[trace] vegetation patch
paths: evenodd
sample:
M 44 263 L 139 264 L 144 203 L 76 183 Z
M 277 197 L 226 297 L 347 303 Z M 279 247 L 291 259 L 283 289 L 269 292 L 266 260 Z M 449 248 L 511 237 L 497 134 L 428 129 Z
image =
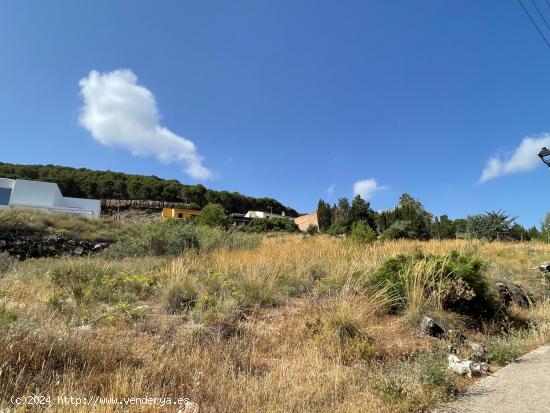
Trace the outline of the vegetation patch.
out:
M 412 307 L 416 309 L 432 300 L 431 305 L 471 316 L 475 318 L 487 317 L 493 314 L 495 306 L 489 291 L 488 284 L 483 274 L 484 262 L 472 254 L 453 251 L 446 255 L 426 255 L 420 252 L 409 255 L 401 255 L 388 259 L 374 274 L 374 283 L 388 287 L 394 292 L 400 300 L 393 305 L 393 310 L 398 311 Z

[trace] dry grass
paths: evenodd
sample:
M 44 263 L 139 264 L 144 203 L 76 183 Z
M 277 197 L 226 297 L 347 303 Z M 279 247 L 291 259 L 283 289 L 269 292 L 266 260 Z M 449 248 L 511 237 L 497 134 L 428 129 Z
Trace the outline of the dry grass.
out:
M 203 412 L 363 412 L 421 411 L 447 399 L 468 383 L 451 376 L 444 370 L 447 342 L 422 336 L 412 323 L 426 311 L 436 312 L 461 326 L 466 334 L 481 341 L 490 340 L 481 330 L 467 330 L 468 320 L 443 312 L 436 298 L 427 298 L 421 293 L 429 275 L 429 261 L 411 269 L 407 289 L 407 312 L 391 315 L 386 310 L 393 298 L 387 290 L 372 289 L 371 275 L 387 258 L 420 250 L 442 256 L 453 250 L 472 251 L 490 263 L 487 272 L 490 285 L 502 280 L 535 288 L 544 284 L 539 273 L 529 269 L 550 256 L 550 246 L 543 244 L 474 243 L 460 240 L 423 242 L 396 241 L 360 246 L 329 237 L 278 236 L 265 238 L 260 248 L 247 250 L 191 252 L 172 260 L 145 258 L 121 261 L 93 258 L 92 264 L 116 274 L 145 274 L 157 280 L 152 294 L 126 302 L 123 294 L 110 294 L 120 301 L 102 301 L 100 293 L 77 306 L 70 294 L 54 306 L 50 297 L 60 289 L 52 281 L 52 272 L 62 264 L 52 259 L 28 260 L 0 280 L 0 302 L 18 319 L 8 318 L 0 328 L 0 409 L 9 406 L 10 395 L 100 395 L 104 397 L 187 397 L 199 403 Z M 511 317 L 532 322 L 530 328 L 494 340 L 495 357 L 506 357 L 515 339 L 524 351 L 550 339 L 550 303 L 542 301 L 532 309 L 513 309 Z M 47 411 L 127 411 L 108 406 L 61 406 L 54 403 Z M 170 308 L 170 300 L 180 293 L 184 304 Z M 165 411 L 158 408 L 140 406 L 129 411 Z M 83 329 L 75 319 L 90 324 Z M 88 315 L 109 314 L 107 318 Z M 539 300 L 546 294 L 539 289 Z

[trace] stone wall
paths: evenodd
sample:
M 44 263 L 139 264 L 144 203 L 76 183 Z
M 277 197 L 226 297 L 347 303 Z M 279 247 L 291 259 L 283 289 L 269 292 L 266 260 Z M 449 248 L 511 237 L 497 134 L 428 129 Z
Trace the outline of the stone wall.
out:
M 0 252 L 6 251 L 11 255 L 20 258 L 18 259 L 48 257 L 54 257 L 64 255 L 73 255 L 80 256 L 100 252 L 109 245 L 107 244 L 88 241 L 70 239 L 58 234 L 46 235 L 42 234 L 24 235 L 0 234 Z

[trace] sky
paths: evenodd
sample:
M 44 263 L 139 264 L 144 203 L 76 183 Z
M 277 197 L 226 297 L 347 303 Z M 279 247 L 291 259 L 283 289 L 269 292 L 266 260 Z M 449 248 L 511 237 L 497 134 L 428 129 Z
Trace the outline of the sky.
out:
M 314 210 L 320 197 L 334 203 L 340 196 L 364 195 L 376 211 L 393 207 L 404 191 L 419 199 L 431 213 L 455 218 L 491 210 L 504 209 L 524 225 L 537 225 L 549 209 L 550 172 L 536 156 L 541 146 L 550 145 L 550 52 L 516 0 L 412 1 L 237 0 L 217 1 L 37 1 L 5 0 L 0 3 L 0 161 L 29 164 L 51 164 L 150 175 L 256 196 L 270 196 L 304 213 Z M 550 21 L 550 8 L 543 0 L 536 1 Z

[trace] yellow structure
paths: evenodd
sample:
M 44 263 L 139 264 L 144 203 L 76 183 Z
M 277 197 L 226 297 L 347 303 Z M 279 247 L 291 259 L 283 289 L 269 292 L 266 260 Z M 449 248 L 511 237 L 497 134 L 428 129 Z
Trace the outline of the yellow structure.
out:
M 186 219 L 188 219 L 192 217 L 196 217 L 201 215 L 201 211 L 192 210 L 186 209 L 168 208 L 164 208 L 162 212 L 162 218 Z

